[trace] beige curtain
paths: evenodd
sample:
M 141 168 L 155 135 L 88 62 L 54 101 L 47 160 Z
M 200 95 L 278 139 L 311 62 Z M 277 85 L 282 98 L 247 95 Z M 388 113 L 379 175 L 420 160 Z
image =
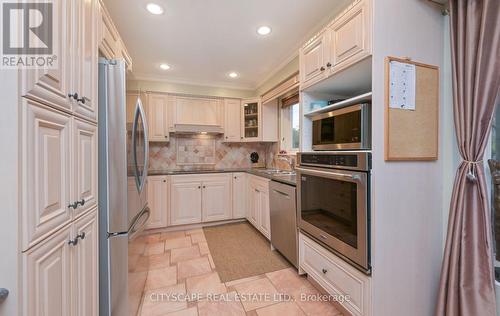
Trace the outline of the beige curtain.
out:
M 450 22 L 453 78 L 454 120 L 457 140 L 460 154 L 463 160 L 456 174 L 450 209 L 447 237 L 443 261 L 440 287 L 435 315 L 495 316 L 496 311 L 492 257 L 492 245 L 489 204 L 482 161 L 491 128 L 491 122 L 495 107 L 495 101 L 500 81 L 500 0 L 450 0 Z

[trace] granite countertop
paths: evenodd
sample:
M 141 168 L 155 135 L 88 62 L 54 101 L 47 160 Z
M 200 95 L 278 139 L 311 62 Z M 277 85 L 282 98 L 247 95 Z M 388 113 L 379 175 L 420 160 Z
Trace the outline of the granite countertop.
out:
M 282 174 L 274 174 L 266 173 L 266 171 L 274 170 L 276 169 L 256 168 L 229 168 L 227 169 L 204 169 L 182 170 L 178 169 L 162 170 L 149 170 L 147 174 L 151 176 L 160 175 L 172 175 L 195 174 L 201 174 L 224 173 L 244 172 L 269 179 L 275 181 L 291 185 L 296 186 L 296 175 Z

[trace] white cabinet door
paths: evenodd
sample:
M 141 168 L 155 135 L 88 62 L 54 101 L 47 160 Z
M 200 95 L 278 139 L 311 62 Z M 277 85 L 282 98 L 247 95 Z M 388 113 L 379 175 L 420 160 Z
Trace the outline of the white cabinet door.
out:
M 259 225 L 260 203 L 260 193 L 258 187 L 254 185 L 253 181 L 250 181 L 248 193 L 248 214 L 247 214 L 249 222 L 257 229 L 259 229 Z
M 249 142 L 262 141 L 262 105 L 260 99 L 252 99 L 250 100 L 243 100 L 241 108 L 241 137 L 242 141 Z
M 302 89 L 307 87 L 325 78 L 327 74 L 327 68 L 326 55 L 328 52 L 327 46 L 328 46 L 326 33 L 322 33 L 313 39 L 302 48 L 301 48 L 299 53 L 301 84 Z
M 267 239 L 270 239 L 271 235 L 270 224 L 270 217 L 269 194 L 269 189 L 259 188 L 259 199 L 260 205 L 259 209 L 260 213 L 259 220 L 259 229 L 262 233 Z
M 371 54 L 371 17 L 369 1 L 364 0 L 359 2 L 331 25 L 328 31 L 330 39 L 330 61 L 333 65 L 332 71 L 335 72 L 347 67 Z
M 168 105 L 167 101 L 168 97 L 166 95 L 154 94 L 148 94 L 147 102 L 148 122 L 149 141 L 160 142 L 169 141 L 168 120 Z
M 74 154 L 73 161 L 73 166 L 74 172 L 72 177 L 74 184 L 74 197 L 72 198 L 73 204 L 76 200 L 81 202 L 74 211 L 75 216 L 83 214 L 88 210 L 94 207 L 97 203 L 98 160 L 97 153 L 97 126 L 82 120 L 75 118 L 73 122 L 73 150 Z
M 98 280 L 98 236 L 97 213 L 97 209 L 94 209 L 86 216 L 75 222 L 73 238 L 77 238 L 78 242 L 74 247 L 73 274 L 73 296 L 74 301 L 72 305 L 75 311 L 74 316 L 98 316 L 99 311 L 98 304 L 99 283 Z
M 83 0 L 79 1 L 74 1 L 75 5 L 72 34 L 74 47 L 73 52 L 75 74 L 72 77 L 72 90 L 78 94 L 79 101 L 72 99 L 73 110 L 77 113 L 94 121 L 97 117 L 97 100 L 98 42 L 97 38 L 98 34 L 98 1 L 94 0 Z
M 77 92 L 72 90 L 70 77 L 72 78 L 71 68 L 73 64 L 70 55 L 71 43 L 73 43 L 74 39 L 71 33 L 72 25 L 72 13 L 74 1 L 52 1 L 53 6 L 52 15 L 54 19 L 54 25 L 57 25 L 58 31 L 53 39 L 54 43 L 51 55 L 55 56 L 57 65 L 52 69 L 43 68 L 20 71 L 21 95 L 40 101 L 51 106 L 66 110 L 71 110 L 71 103 L 68 95 Z M 19 23 L 19 28 L 24 27 L 23 23 Z M 18 30 L 18 34 L 23 34 L 23 30 Z
M 201 223 L 201 200 L 202 196 L 201 189 L 201 182 L 195 182 L 179 180 L 176 176 L 172 177 L 171 190 L 171 212 L 170 225 L 177 225 L 197 223 Z
M 39 315 L 48 316 L 57 315 L 61 316 L 66 315 L 72 315 L 72 308 L 71 304 L 72 296 L 72 285 L 71 256 L 72 249 L 68 242 L 72 237 L 71 230 L 71 226 L 67 226 L 42 243 L 31 249 L 22 255 L 23 265 L 23 295 L 20 295 L 22 302 L 23 315 Z M 93 288 L 94 292 L 97 293 L 97 289 Z
M 202 222 L 208 222 L 213 221 L 226 220 L 231 218 L 231 180 L 230 175 L 221 175 L 220 177 L 209 180 L 204 180 L 202 184 Z
M 168 176 L 149 176 L 148 179 L 148 190 L 147 194 L 148 198 L 148 204 L 151 212 L 146 229 L 162 228 L 167 227 L 168 211 Z
M 246 196 L 247 196 L 246 179 L 246 173 L 234 173 L 233 176 L 233 190 L 232 188 L 233 194 L 233 219 L 245 218 L 246 216 L 247 201 Z
M 216 99 L 193 98 L 183 97 L 177 97 L 175 102 L 175 124 L 186 125 L 218 126 L 222 126 L 222 111 L 223 105 L 220 100 Z
M 22 108 L 22 150 L 22 196 L 21 200 L 23 228 L 22 249 L 26 250 L 30 246 L 69 222 L 73 215 L 68 205 L 72 203 L 70 189 L 72 185 L 72 175 L 70 163 L 71 155 L 71 119 L 69 115 L 48 108 L 28 99 L 23 99 Z
M 224 99 L 224 106 L 224 140 L 227 142 L 241 142 L 241 117 L 240 113 L 241 109 L 241 100 L 237 99 Z

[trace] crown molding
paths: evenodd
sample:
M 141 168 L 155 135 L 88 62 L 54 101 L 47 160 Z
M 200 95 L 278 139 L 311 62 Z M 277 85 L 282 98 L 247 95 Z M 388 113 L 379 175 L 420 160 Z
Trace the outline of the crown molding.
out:
M 180 84 L 192 86 L 196 86 L 216 88 L 220 88 L 237 90 L 254 91 L 256 86 L 248 84 L 232 84 L 225 82 L 206 81 L 200 80 L 194 80 L 186 78 L 166 78 L 162 76 L 149 74 L 145 73 L 133 72 L 131 77 L 132 80 L 143 81 L 149 81 L 162 82 L 176 84 Z

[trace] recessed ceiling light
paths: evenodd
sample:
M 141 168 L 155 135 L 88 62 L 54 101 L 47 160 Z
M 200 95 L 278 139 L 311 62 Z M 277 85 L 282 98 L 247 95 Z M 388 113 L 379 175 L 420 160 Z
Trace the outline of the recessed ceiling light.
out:
M 148 3 L 146 6 L 147 10 L 152 14 L 157 15 L 163 14 L 164 10 L 160 5 L 153 3 Z
M 261 35 L 266 35 L 270 34 L 272 30 L 271 29 L 269 26 L 262 26 L 257 29 L 257 33 Z
M 237 78 L 239 76 L 238 73 L 234 72 L 231 72 L 227 75 L 232 78 Z
M 170 65 L 163 63 L 164 64 L 160 64 L 160 68 L 163 70 L 169 70 L 171 68 Z

